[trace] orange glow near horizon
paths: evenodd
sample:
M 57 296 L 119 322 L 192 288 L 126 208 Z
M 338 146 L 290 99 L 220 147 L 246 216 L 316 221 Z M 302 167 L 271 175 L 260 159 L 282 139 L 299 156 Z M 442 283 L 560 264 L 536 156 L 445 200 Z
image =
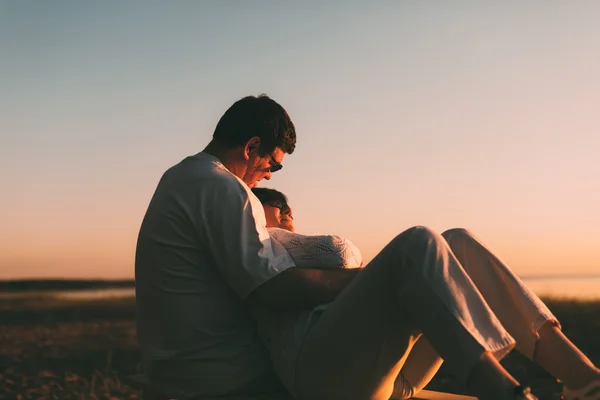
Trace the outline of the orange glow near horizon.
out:
M 0 265 L 11 266 L 9 270 L 3 270 L 1 279 L 66 277 L 79 278 L 132 278 L 138 226 L 141 221 L 140 209 L 133 214 L 116 216 L 110 221 L 99 219 L 85 221 L 94 229 L 87 229 L 77 217 L 68 222 L 61 218 L 62 225 L 48 224 L 33 230 L 25 223 L 20 224 L 21 230 L 8 237 L 2 237 L 3 249 L 0 255 Z M 595 244 L 595 236 L 591 234 L 575 236 L 568 232 L 550 232 L 546 235 L 529 236 L 527 232 L 479 231 L 473 227 L 474 232 L 487 243 L 503 260 L 520 274 L 533 275 L 563 275 L 589 273 L 597 273 L 600 250 Z M 369 261 L 397 234 L 411 226 L 398 224 L 394 230 L 394 218 L 389 220 L 389 228 L 370 233 L 373 223 L 364 222 L 369 218 L 345 220 L 342 229 L 327 229 L 331 222 L 326 220 L 320 223 L 321 227 L 308 230 L 301 217 L 311 212 L 295 207 L 298 232 L 340 234 L 349 238 L 361 248 L 365 261 Z

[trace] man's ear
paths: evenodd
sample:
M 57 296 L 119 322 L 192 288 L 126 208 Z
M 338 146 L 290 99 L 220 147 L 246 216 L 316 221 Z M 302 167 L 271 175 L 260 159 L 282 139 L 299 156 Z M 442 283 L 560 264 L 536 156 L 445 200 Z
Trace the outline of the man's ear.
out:
M 250 139 L 246 144 L 244 148 L 244 156 L 245 160 L 249 159 L 251 154 L 254 152 L 258 151 L 261 141 L 259 137 L 255 136 Z

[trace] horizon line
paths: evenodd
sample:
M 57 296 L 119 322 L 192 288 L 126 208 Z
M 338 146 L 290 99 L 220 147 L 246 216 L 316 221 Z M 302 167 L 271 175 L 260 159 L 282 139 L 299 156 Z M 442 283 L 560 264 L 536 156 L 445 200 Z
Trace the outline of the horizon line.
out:
M 18 278 L 0 279 L 0 283 L 13 282 L 29 282 L 42 281 L 46 282 L 50 281 L 73 282 L 90 282 L 94 281 L 99 282 L 128 282 L 135 281 L 134 277 L 111 278 L 93 277 L 88 278 L 54 277 L 42 277 L 38 278 L 27 277 L 23 278 Z M 531 279 L 573 279 L 596 278 L 600 278 L 600 272 L 595 273 L 585 273 L 563 274 L 532 274 L 518 275 L 519 278 L 524 280 Z

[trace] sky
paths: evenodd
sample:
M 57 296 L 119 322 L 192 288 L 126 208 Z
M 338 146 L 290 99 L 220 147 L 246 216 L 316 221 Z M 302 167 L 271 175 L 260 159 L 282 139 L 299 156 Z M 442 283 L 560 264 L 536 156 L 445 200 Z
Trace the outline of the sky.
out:
M 205 148 L 220 117 L 232 103 L 245 95 L 266 93 L 285 107 L 297 127 L 297 150 L 284 159 L 284 169 L 265 185 L 287 193 L 294 211 L 297 231 L 308 234 L 339 234 L 359 245 L 367 262 L 396 235 L 415 224 L 441 231 L 458 226 L 472 230 L 520 275 L 600 274 L 600 115 L 597 110 L 600 99 L 600 3 L 593 1 L 568 2 L 547 0 L 491 2 L 391 1 L 308 1 L 304 2 L 252 1 L 104 2 L 1 0 L 0 4 L 0 279 L 59 277 L 78 278 L 133 278 L 134 245 L 145 210 L 162 173 L 185 157 Z

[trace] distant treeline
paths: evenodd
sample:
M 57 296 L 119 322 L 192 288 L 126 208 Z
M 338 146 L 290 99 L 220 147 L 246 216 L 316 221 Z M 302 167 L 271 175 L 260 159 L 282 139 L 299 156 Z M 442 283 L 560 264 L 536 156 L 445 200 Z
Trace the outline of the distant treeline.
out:
M 136 286 L 134 280 L 94 280 L 48 279 L 27 279 L 23 280 L 14 280 L 0 281 L 0 291 L 21 291 L 58 290 L 76 290 L 93 289 L 116 288 L 132 288 Z

